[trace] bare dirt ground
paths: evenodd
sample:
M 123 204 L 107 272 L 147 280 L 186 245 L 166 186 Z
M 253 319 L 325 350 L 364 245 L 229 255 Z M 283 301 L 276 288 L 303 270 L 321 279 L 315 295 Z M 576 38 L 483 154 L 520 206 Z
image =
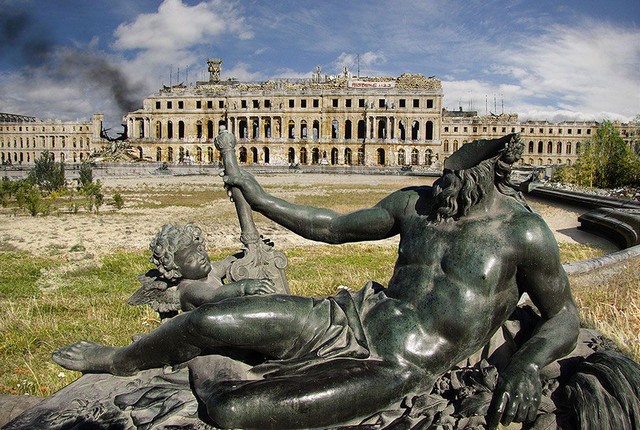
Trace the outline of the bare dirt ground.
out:
M 67 254 L 79 249 L 97 256 L 119 249 L 146 249 L 151 239 L 163 224 L 193 222 L 201 226 L 207 237 L 209 247 L 239 247 L 239 227 L 233 204 L 224 195 L 221 178 L 214 176 L 154 176 L 137 177 L 107 177 L 102 180 L 107 203 L 116 191 L 125 197 L 125 206 L 121 211 L 105 204 L 98 215 L 84 212 L 74 213 L 58 213 L 47 216 L 30 217 L 27 213 L 10 210 L 0 211 L 0 249 L 25 251 L 35 254 Z M 421 177 L 301 174 L 260 175 L 257 180 L 271 191 L 284 198 L 302 194 L 322 197 L 328 193 L 327 186 L 334 193 L 344 184 L 344 192 L 353 193 L 356 185 L 361 193 L 372 187 L 390 192 L 405 186 L 431 183 L 433 179 Z M 552 205 L 538 201 L 529 201 L 552 228 L 558 242 L 585 243 L 612 251 L 616 248 L 606 240 L 579 230 L 577 217 L 586 210 L 564 205 Z M 273 240 L 278 248 L 311 245 L 315 243 L 299 237 L 259 215 L 254 216 L 260 233 Z M 158 196 L 176 196 L 174 201 L 159 203 Z M 201 202 L 184 203 L 201 198 Z M 392 239 L 386 242 L 393 243 L 398 239 Z

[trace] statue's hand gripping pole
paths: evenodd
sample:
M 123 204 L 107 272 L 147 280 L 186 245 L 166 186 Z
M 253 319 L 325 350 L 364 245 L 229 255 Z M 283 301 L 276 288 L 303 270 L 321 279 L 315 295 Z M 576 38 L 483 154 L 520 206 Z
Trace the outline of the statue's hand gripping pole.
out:
M 254 222 L 251 209 L 240 189 L 234 187 L 230 187 L 231 194 L 236 208 L 241 230 L 240 240 L 245 247 L 243 256 L 230 265 L 227 275 L 232 281 L 238 281 L 244 279 L 268 279 L 273 280 L 277 293 L 290 294 L 284 270 L 287 265 L 287 259 L 284 254 L 273 249 L 273 243 L 268 240 L 263 240 L 259 234 Z M 223 164 L 225 173 L 229 175 L 241 174 L 241 170 L 238 164 L 234 148 L 236 143 L 235 136 L 227 131 L 225 127 L 221 125 L 219 134 L 215 140 L 215 147 L 221 151 Z

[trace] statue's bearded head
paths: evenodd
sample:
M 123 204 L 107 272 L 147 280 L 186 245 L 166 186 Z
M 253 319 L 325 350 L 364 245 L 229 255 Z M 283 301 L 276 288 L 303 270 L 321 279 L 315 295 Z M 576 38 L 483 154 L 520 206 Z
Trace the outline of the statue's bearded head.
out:
M 502 138 L 489 141 L 476 141 L 465 145 L 446 161 L 443 176 L 434 183 L 433 192 L 435 203 L 431 216 L 436 223 L 445 220 L 456 219 L 468 214 L 469 210 L 486 196 L 493 191 L 493 187 L 503 194 L 513 197 L 530 210 L 524 199 L 511 183 L 509 179 L 512 165 L 520 159 L 524 149 L 524 145 L 520 140 L 518 135 L 514 134 Z

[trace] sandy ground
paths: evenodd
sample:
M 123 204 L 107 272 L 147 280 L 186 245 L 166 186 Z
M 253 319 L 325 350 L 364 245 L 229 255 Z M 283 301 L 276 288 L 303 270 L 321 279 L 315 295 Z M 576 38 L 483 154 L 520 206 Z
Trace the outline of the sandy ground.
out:
M 146 176 L 142 177 L 112 177 L 102 179 L 107 203 L 115 192 L 120 192 L 125 198 L 125 207 L 119 211 L 106 204 L 99 215 L 84 213 L 67 213 L 33 217 L 25 213 L 6 209 L 0 212 L 0 249 L 27 251 L 34 254 L 73 254 L 72 250 L 85 249 L 83 259 L 89 254 L 96 256 L 111 252 L 116 249 L 146 249 L 151 239 L 163 224 L 193 222 L 201 226 L 207 237 L 209 247 L 239 247 L 240 230 L 233 205 L 222 195 L 222 179 L 214 176 Z M 392 191 L 407 185 L 417 185 L 433 180 L 419 177 L 303 174 L 262 175 L 257 180 L 266 187 L 280 186 L 286 189 L 278 194 L 285 198 L 296 193 L 323 195 L 325 184 L 331 183 L 333 188 L 345 184 L 345 192 L 355 192 L 352 188 L 355 184 L 364 192 L 373 185 Z M 558 242 L 583 243 L 594 245 L 612 251 L 616 248 L 605 240 L 577 229 L 578 224 L 577 217 L 586 210 L 564 205 L 551 205 L 537 201 L 530 201 L 531 205 L 542 215 L 554 232 Z M 261 216 L 256 214 L 255 219 L 259 232 L 273 240 L 278 248 L 311 245 L 314 243 L 301 238 L 278 226 Z M 197 207 L 180 206 L 180 200 L 195 192 L 209 192 L 218 197 Z M 154 208 L 153 196 L 159 193 L 176 196 L 175 205 Z M 385 242 L 395 243 L 397 238 Z

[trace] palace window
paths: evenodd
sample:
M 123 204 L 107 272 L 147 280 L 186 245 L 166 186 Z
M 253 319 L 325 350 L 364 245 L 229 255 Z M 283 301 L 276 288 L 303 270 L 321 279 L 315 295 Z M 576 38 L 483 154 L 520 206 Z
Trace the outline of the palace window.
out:
M 347 108 L 351 108 L 352 106 L 352 100 L 350 99 L 346 99 L 345 102 L 345 107 Z
M 427 99 L 427 108 L 429 109 L 433 108 L 434 104 L 433 101 L 434 103 L 433 99 Z
M 306 99 L 302 99 L 300 102 L 301 109 L 302 108 L 306 108 L 307 106 L 307 101 Z
M 166 107 L 168 108 L 166 109 L 172 109 L 172 101 L 167 101 Z
M 365 103 L 365 99 L 359 99 L 359 106 L 360 108 L 364 108 L 366 106 Z
M 182 101 L 178 101 L 178 109 L 184 109 L 184 102 Z
M 314 108 L 318 108 L 319 106 L 319 99 L 313 99 L 313 106 Z
M 196 103 L 196 109 L 201 109 L 202 107 L 202 102 L 199 100 L 197 100 Z
M 289 99 L 288 103 L 289 107 L 290 108 L 294 108 L 295 106 L 295 100 L 293 99 Z
M 419 108 L 420 106 L 419 99 L 413 99 L 413 107 L 415 108 Z
M 337 108 L 338 106 L 338 104 L 339 100 L 337 99 L 332 99 L 332 107 Z
M 400 99 L 399 102 L 399 107 L 402 108 L 406 108 L 406 100 L 404 99 Z
M 156 101 L 155 104 L 155 108 L 157 109 L 161 109 L 161 103 L 160 101 Z
M 212 109 L 213 107 L 213 102 L 212 100 L 208 100 L 207 103 L 207 107 L 208 109 Z

